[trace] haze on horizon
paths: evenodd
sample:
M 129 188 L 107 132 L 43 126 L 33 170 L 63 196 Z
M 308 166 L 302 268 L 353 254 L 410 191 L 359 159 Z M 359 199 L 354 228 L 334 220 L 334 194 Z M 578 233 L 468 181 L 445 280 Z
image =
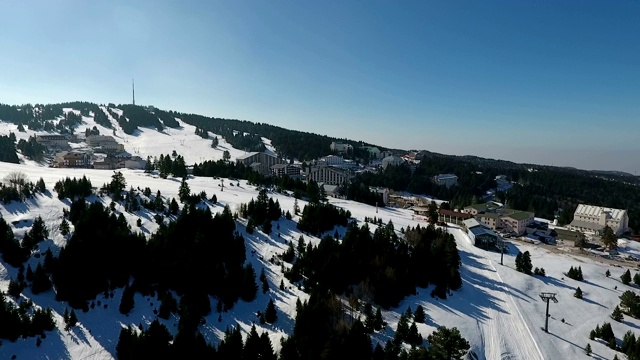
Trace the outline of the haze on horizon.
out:
M 77 0 L 57 3 L 42 0 L 25 2 L 0 1 L 0 12 L 7 14 L 0 25 L 0 104 L 51 103 L 79 100 L 101 103 L 131 103 L 131 79 L 136 78 L 136 103 L 172 110 L 267 123 L 287 128 L 364 141 L 398 149 L 423 149 L 457 156 L 467 154 L 519 162 L 640 173 L 640 41 L 640 1 L 615 1 L 545 1 L 529 2 L 497 1 L 405 2 L 365 1 L 323 2 L 271 1 L 134 1 L 89 2 Z

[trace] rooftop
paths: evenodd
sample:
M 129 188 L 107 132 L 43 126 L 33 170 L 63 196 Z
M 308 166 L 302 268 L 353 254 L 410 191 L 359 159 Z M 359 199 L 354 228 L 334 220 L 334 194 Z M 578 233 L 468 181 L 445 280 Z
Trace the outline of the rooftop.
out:
M 516 211 L 509 214 L 505 214 L 505 217 L 508 217 L 517 221 L 525 220 L 533 217 L 533 214 L 528 212 L 520 211 Z

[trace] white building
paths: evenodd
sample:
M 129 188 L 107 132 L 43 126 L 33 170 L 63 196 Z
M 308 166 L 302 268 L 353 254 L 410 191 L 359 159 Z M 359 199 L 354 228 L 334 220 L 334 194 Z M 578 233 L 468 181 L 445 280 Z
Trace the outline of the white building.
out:
M 346 169 L 342 169 L 334 167 L 328 166 L 317 166 L 309 169 L 307 176 L 307 180 L 312 180 L 318 183 L 324 183 L 328 185 L 342 185 L 349 181 L 353 176 L 352 172 Z
M 251 152 L 236 158 L 236 163 L 241 163 L 245 165 L 250 167 L 256 171 L 264 175 L 270 175 L 272 172 L 271 168 L 273 165 L 286 163 L 280 159 L 276 156 L 263 152 Z
M 69 148 L 69 140 L 66 136 L 62 135 L 36 135 L 36 142 L 49 148 L 56 148 L 65 149 Z
M 375 192 L 381 195 L 383 203 L 384 203 L 386 207 L 389 203 L 389 189 L 387 188 L 370 187 L 370 191 L 371 191 Z
M 350 151 L 353 151 L 353 146 L 349 144 L 339 143 L 335 142 L 331 142 L 330 147 L 331 151 L 335 151 L 339 153 L 346 153 Z
M 586 233 L 599 233 L 605 226 L 609 226 L 616 235 L 620 235 L 628 231 L 628 219 L 629 221 L 627 210 L 608 208 L 583 204 L 579 204 L 574 214 L 574 219 L 568 227 L 572 230 L 579 231 Z
M 440 174 L 433 177 L 433 181 L 438 185 L 445 186 L 449 188 L 458 184 L 457 183 L 458 178 L 456 175 L 452 174 Z
M 326 165 L 335 166 L 340 166 L 344 164 L 345 163 L 345 159 L 343 157 L 334 155 L 330 155 L 324 157 L 319 160 L 319 162 Z
M 385 169 L 390 165 L 393 166 L 398 166 L 404 163 L 405 161 L 401 157 L 395 156 L 389 156 L 382 159 L 382 168 Z
M 124 145 L 119 143 L 111 136 L 95 135 L 91 135 L 86 137 L 86 143 L 91 147 L 95 149 L 98 148 L 109 152 L 120 151 L 124 151 Z

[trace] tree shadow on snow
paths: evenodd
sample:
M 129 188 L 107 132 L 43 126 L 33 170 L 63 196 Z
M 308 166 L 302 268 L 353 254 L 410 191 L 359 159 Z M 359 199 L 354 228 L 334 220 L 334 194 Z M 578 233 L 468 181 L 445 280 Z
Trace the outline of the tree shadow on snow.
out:
M 583 352 L 583 346 L 580 346 L 559 336 L 555 334 L 551 331 L 550 331 L 546 334 L 548 334 L 573 346 L 577 348 L 581 352 Z M 591 357 L 598 359 L 606 360 L 607 358 L 592 352 Z

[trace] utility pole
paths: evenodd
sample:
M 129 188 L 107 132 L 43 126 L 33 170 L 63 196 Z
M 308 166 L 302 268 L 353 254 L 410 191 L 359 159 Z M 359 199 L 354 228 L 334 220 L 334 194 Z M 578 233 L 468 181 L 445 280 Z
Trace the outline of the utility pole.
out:
M 540 294 L 541 299 L 547 303 L 546 309 L 545 326 L 544 331 L 548 333 L 548 320 L 550 315 L 549 314 L 549 302 L 552 301 L 555 303 L 559 303 L 555 296 L 557 294 L 555 293 L 546 293 L 544 292 Z
M 134 80 L 132 77 L 132 96 L 133 94 L 132 100 L 132 104 L 135 105 L 135 89 Z

